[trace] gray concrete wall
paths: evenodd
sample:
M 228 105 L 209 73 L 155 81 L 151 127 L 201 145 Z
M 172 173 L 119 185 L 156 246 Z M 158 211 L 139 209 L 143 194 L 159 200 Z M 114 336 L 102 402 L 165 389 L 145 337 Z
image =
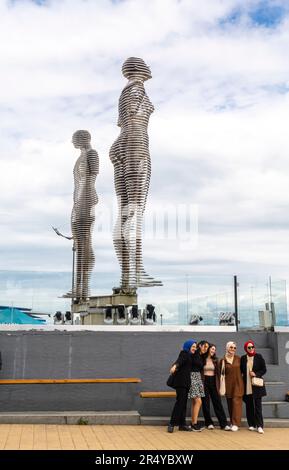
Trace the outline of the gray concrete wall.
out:
M 1 385 L 0 390 L 0 411 L 49 411 L 90 410 L 100 411 L 107 410 L 137 410 L 144 414 L 156 414 L 161 405 L 151 400 L 139 399 L 140 390 L 165 390 L 168 373 L 171 364 L 176 358 L 185 340 L 192 336 L 188 332 L 154 332 L 52 331 L 0 331 L 0 347 L 3 365 L 0 378 L 96 378 L 137 377 L 142 380 L 142 384 L 105 384 L 23 385 Z M 216 344 L 220 356 L 224 353 L 225 343 L 231 339 L 238 343 L 238 353 L 243 355 L 243 343 L 252 338 L 270 366 L 268 381 L 271 373 L 285 380 L 289 390 L 289 335 L 285 333 L 248 332 L 228 333 L 211 332 L 192 334 L 196 340 L 206 339 Z M 278 359 L 279 366 L 275 365 Z

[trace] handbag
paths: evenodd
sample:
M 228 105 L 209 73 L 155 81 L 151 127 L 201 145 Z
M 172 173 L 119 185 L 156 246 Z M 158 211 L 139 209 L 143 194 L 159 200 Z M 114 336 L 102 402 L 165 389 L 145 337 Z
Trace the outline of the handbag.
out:
M 258 387 L 262 387 L 264 386 L 264 382 L 263 378 L 253 377 L 252 378 L 252 386 Z
M 225 373 L 225 363 L 223 359 L 222 364 L 220 377 L 220 381 L 219 394 L 222 396 L 224 396 L 226 393 Z
M 168 378 L 166 383 L 167 385 L 168 386 L 172 388 L 176 388 L 174 386 L 174 375 L 172 374 L 170 374 Z

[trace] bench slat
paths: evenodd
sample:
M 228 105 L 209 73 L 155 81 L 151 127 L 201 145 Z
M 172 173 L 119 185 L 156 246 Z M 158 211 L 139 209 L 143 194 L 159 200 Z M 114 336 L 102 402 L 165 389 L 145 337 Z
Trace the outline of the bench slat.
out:
M 140 397 L 143 398 L 163 398 L 172 397 L 176 397 L 176 392 L 172 391 L 159 391 L 155 392 L 149 391 L 145 391 L 147 392 L 140 392 Z

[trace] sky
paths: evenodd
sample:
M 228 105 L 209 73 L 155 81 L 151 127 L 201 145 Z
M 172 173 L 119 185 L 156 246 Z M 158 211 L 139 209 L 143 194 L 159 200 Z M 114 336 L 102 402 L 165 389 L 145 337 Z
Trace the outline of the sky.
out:
M 179 231 L 168 238 L 165 234 L 144 238 L 144 257 L 146 270 L 157 278 L 190 274 L 194 276 L 243 275 L 269 276 L 289 280 L 289 194 L 288 187 L 289 165 L 289 143 L 287 127 L 289 120 L 289 3 L 285 0 L 114 0 L 0 0 L 0 54 L 1 58 L 0 117 L 0 169 L 1 181 L 0 214 L 0 270 L 52 272 L 71 271 L 71 247 L 67 241 L 56 236 L 51 225 L 69 235 L 73 185 L 73 167 L 78 155 L 71 143 L 73 131 L 86 128 L 92 135 L 92 145 L 100 156 L 100 171 L 96 183 L 99 200 L 93 241 L 96 258 L 95 273 L 119 271 L 112 244 L 111 231 L 115 200 L 113 182 L 113 169 L 108 156 L 110 146 L 118 135 L 117 106 L 120 93 L 126 82 L 121 73 L 122 62 L 129 56 L 142 57 L 150 66 L 153 78 L 144 84 L 155 109 L 149 125 L 152 176 L 146 212 L 146 224 L 150 224 L 154 213 L 161 224 L 163 207 L 171 216 L 174 225 L 179 208 L 185 208 L 191 215 L 190 234 L 184 239 Z

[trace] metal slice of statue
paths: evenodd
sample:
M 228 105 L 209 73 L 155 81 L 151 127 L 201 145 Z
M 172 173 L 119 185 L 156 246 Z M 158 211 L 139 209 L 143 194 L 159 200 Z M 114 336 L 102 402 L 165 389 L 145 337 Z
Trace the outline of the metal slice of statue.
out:
M 85 130 L 78 130 L 73 134 L 72 141 L 75 148 L 80 149 L 81 152 L 75 164 L 73 172 L 74 176 L 74 192 L 73 199 L 74 203 L 71 218 L 71 224 L 74 247 L 76 254 L 76 262 L 72 297 L 78 300 L 87 300 L 90 294 L 89 285 L 92 270 L 94 266 L 95 258 L 92 246 L 92 231 L 95 219 L 95 206 L 98 202 L 98 197 L 95 188 L 96 177 L 99 172 L 99 158 L 97 152 L 90 147 L 91 136 L 89 132 Z
M 114 181 L 118 204 L 118 217 L 114 229 L 113 240 L 116 253 L 121 269 L 121 276 L 120 287 L 123 292 L 134 290 L 138 287 L 158 286 L 162 285 L 161 281 L 157 281 L 146 273 L 143 266 L 142 245 L 142 230 L 143 218 L 149 187 L 151 172 L 151 163 L 149 150 L 148 125 L 150 115 L 155 110 L 147 95 L 143 83 L 151 77 L 151 71 L 141 58 L 130 57 L 123 63 L 122 72 L 128 82 L 121 94 L 119 101 L 119 112 L 118 125 L 121 129 L 119 136 L 110 149 L 110 158 L 114 166 Z

